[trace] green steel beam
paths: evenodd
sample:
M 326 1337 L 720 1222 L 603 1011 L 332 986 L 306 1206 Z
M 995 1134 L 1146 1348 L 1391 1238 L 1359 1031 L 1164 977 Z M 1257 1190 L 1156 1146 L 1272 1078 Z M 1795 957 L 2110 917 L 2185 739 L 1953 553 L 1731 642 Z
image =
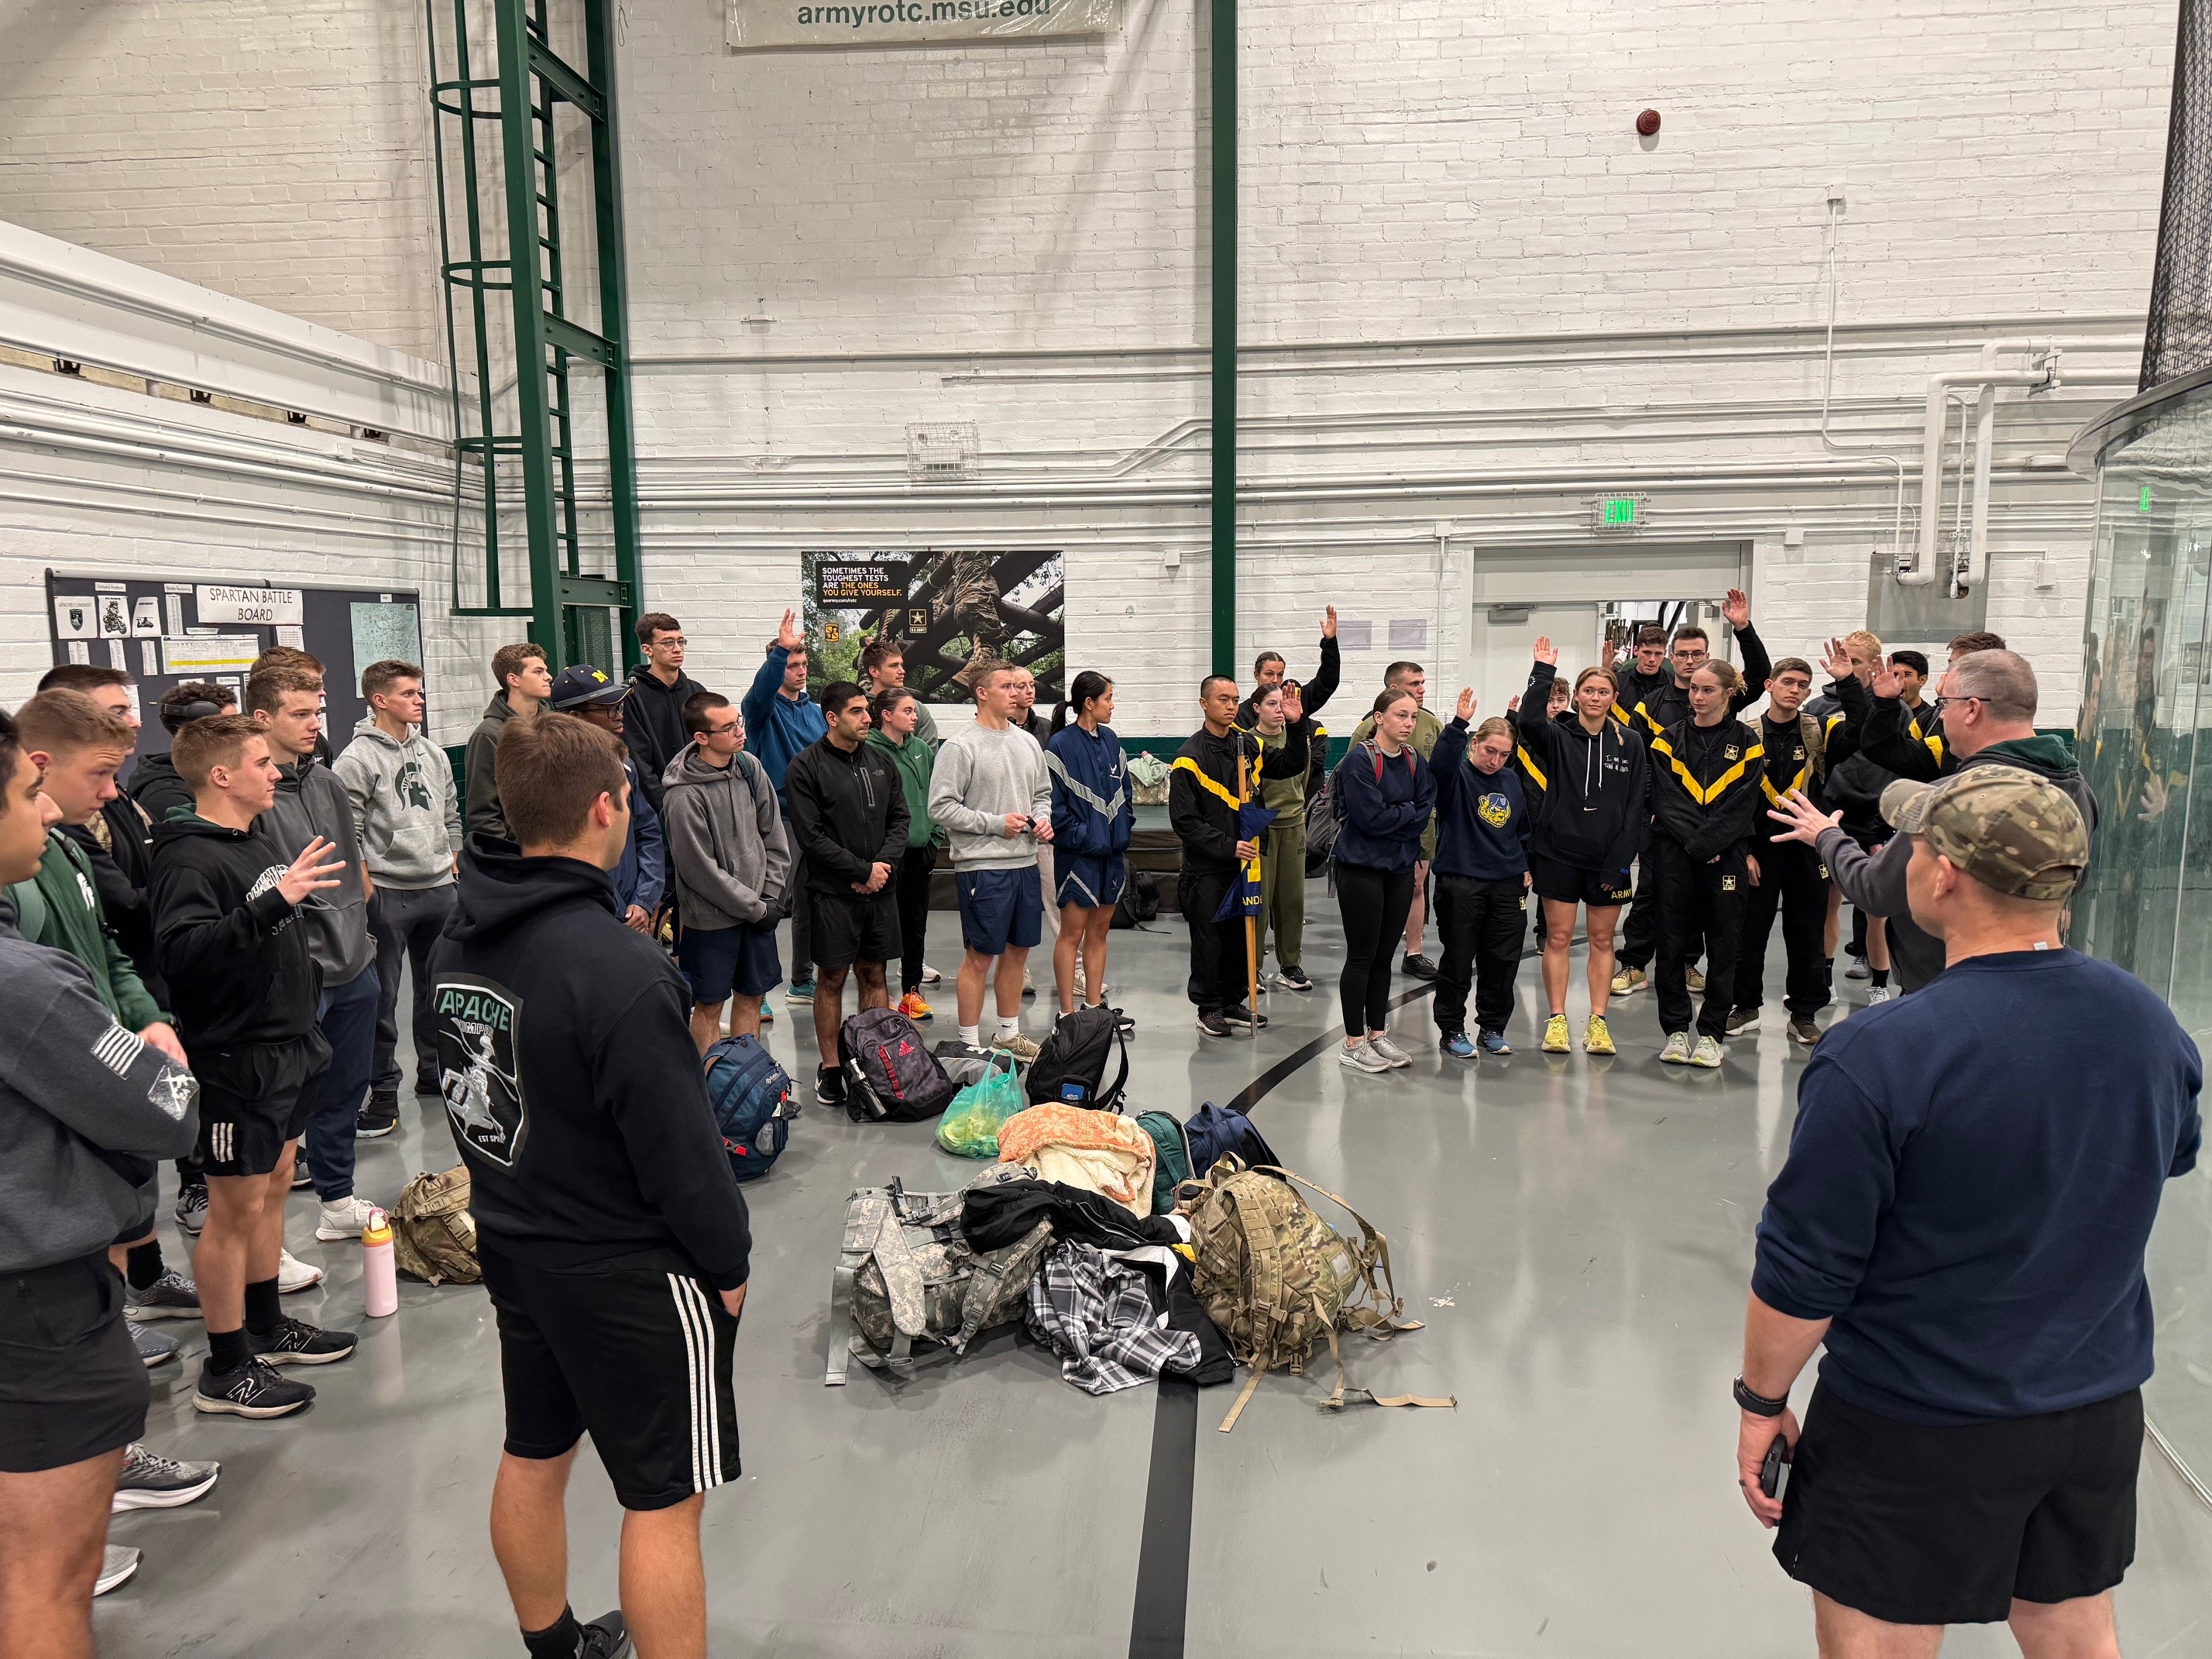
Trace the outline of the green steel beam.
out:
M 587 81 L 538 40 L 532 38 L 528 44 L 529 69 L 558 94 L 595 122 L 605 119 L 605 103 L 600 88 L 607 83 L 595 80 Z
M 554 313 L 546 313 L 542 320 L 546 339 L 551 346 L 584 358 L 609 369 L 619 367 L 619 354 L 611 342 Z
M 602 110 L 592 130 L 600 317 L 612 354 L 605 378 L 605 413 L 616 578 L 627 590 L 621 621 L 632 623 L 641 608 L 643 588 L 628 327 L 625 235 L 622 211 L 613 0 L 587 0 L 586 9 L 586 67 L 592 85 L 601 91 Z M 633 668 L 642 661 L 642 653 L 629 626 L 617 629 L 623 662 Z
M 1237 78 L 1236 0 L 1211 0 L 1211 657 L 1213 673 L 1233 676 L 1236 672 L 1237 336 Z

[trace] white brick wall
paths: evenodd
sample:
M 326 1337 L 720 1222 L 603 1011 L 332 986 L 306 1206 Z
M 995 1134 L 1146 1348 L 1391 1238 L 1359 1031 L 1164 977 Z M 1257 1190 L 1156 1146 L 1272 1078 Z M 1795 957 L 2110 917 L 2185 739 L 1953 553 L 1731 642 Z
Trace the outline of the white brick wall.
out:
M 1566 9 L 1510 0 L 1347 10 L 1313 0 L 1249 0 L 1243 9 L 1245 541 L 1238 656 L 1269 643 L 1303 660 L 1323 598 L 1403 615 L 1395 590 L 1424 582 L 1443 677 L 1466 640 L 1469 580 L 1487 550 L 1587 547 L 1588 498 L 1612 486 L 1649 493 L 1657 538 L 1721 550 L 1753 548 L 1754 601 L 1770 640 L 1796 648 L 1863 619 L 1867 560 L 1890 537 L 1893 490 L 1881 463 L 1829 456 L 1816 437 L 1829 184 L 1844 187 L 1838 433 L 1906 456 L 1912 533 L 1923 383 L 1997 336 L 2118 340 L 2118 352 L 2069 351 L 2069 369 L 2130 374 L 2155 228 L 2172 40 L 2171 7 L 2130 0 L 2085 15 L 2059 0 L 1639 0 Z M 1206 660 L 1205 10 L 1183 0 L 1130 0 L 1118 37 L 1023 46 L 730 55 L 713 5 L 626 9 L 621 84 L 651 603 L 683 615 L 703 678 L 743 676 L 796 586 L 801 546 L 1060 545 L 1071 550 L 1071 654 L 1118 675 L 1127 730 L 1180 728 Z M 345 0 L 303 17 L 248 0 L 199 0 L 26 23 L 29 68 L 0 93 L 16 147 L 0 162 L 0 213 L 368 337 L 438 356 L 418 18 Z M 2039 657 L 2050 714 L 2071 708 L 2090 495 L 2078 480 L 2029 467 L 2123 386 L 2002 405 L 1990 621 Z M 908 422 L 975 421 L 981 461 L 971 486 L 917 498 L 902 463 Z M 1457 527 L 1441 588 L 1431 526 Z M 1630 125 L 1647 105 L 1666 118 L 1650 144 Z M 2043 552 L 2060 583 L 2035 589 Z

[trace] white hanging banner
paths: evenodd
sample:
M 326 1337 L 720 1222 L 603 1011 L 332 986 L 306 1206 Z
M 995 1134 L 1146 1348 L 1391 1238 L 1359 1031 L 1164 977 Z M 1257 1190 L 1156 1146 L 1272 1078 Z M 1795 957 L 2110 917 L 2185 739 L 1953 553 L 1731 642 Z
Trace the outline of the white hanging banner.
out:
M 726 44 L 732 50 L 850 46 L 884 46 L 965 40 L 1018 40 L 1109 33 L 1118 28 L 1120 0 L 867 0 L 863 3 L 816 4 L 811 0 L 726 0 Z

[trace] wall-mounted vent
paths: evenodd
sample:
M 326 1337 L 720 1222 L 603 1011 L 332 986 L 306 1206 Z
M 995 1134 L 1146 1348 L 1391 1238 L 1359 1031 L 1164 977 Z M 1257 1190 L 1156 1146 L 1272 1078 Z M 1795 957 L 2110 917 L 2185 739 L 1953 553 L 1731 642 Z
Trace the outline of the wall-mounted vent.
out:
M 963 479 L 972 476 L 978 447 L 977 428 L 972 422 L 908 426 L 905 431 L 909 480 L 926 483 Z

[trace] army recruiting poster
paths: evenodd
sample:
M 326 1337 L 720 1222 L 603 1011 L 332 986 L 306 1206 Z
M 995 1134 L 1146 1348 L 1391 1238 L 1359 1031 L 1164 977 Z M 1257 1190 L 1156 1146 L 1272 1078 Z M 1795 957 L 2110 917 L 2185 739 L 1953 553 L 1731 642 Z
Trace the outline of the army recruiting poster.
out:
M 1028 669 L 1037 681 L 1037 702 L 1048 708 L 1065 695 L 1064 560 L 1061 551 L 932 551 L 912 552 L 807 550 L 801 555 L 810 684 L 817 686 L 839 678 L 860 682 L 859 659 L 866 641 L 881 636 L 898 641 L 903 647 L 907 685 L 927 704 L 969 702 L 975 676 L 1000 660 Z

